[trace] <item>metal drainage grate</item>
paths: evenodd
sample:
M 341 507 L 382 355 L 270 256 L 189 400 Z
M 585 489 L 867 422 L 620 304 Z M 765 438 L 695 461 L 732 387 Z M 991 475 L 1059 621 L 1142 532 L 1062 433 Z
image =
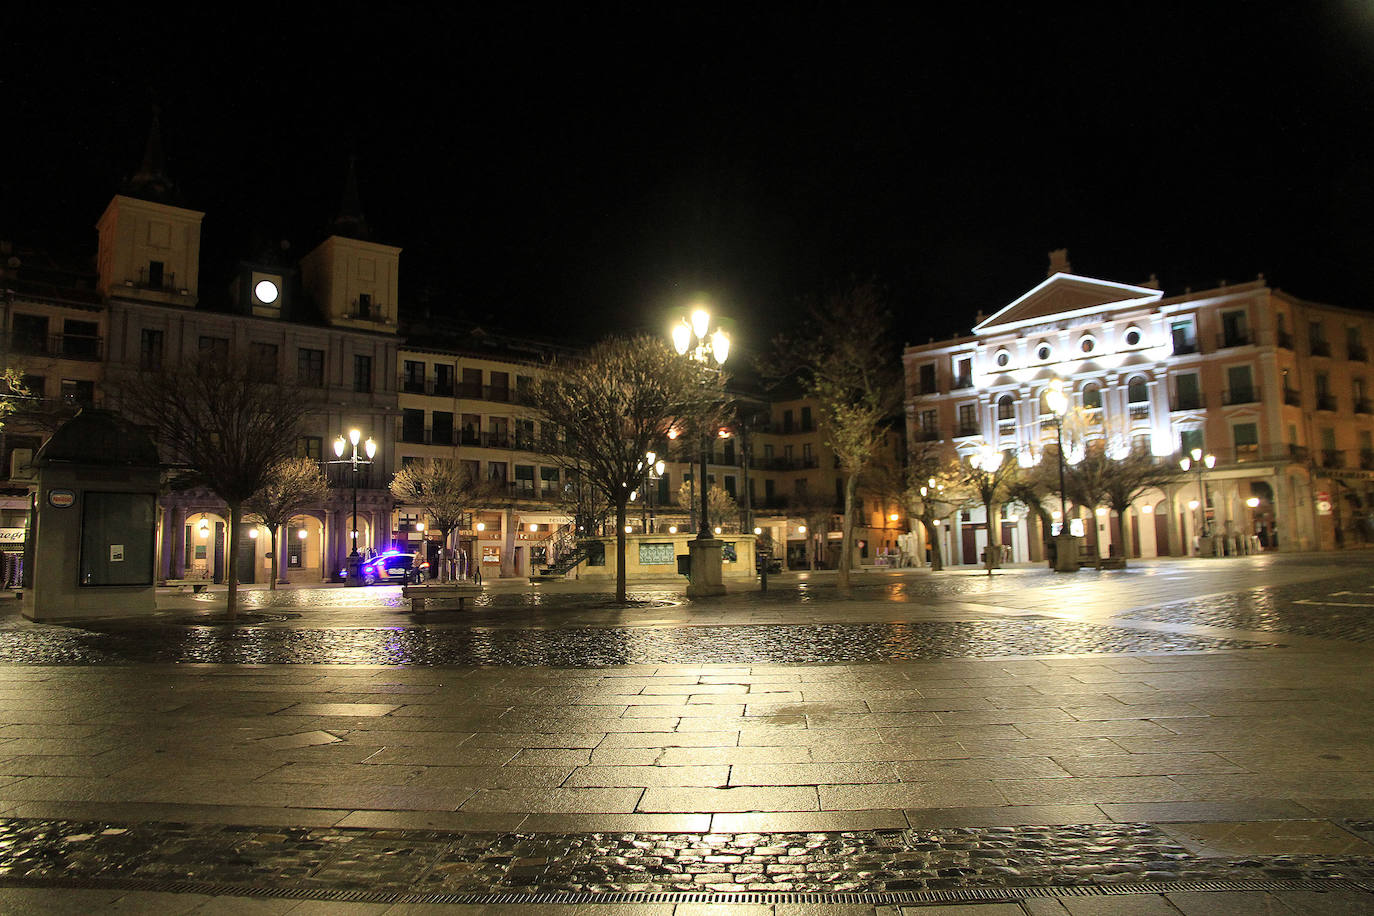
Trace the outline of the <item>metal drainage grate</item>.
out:
M 520 892 L 418 893 L 361 889 L 279 888 L 198 881 L 127 878 L 87 878 L 0 876 L 0 887 L 139 891 L 213 896 L 389 904 L 453 904 L 482 905 L 699 903 L 733 905 L 756 904 L 864 904 L 878 906 L 971 902 L 1012 902 L 1028 898 L 1148 895 L 1187 891 L 1234 892 L 1238 891 L 1353 890 L 1374 893 L 1374 882 L 1343 879 L 1266 880 L 1209 880 L 1122 884 L 1008 887 L 973 887 L 902 891 L 821 893 L 813 892 L 624 892 L 534 893 Z

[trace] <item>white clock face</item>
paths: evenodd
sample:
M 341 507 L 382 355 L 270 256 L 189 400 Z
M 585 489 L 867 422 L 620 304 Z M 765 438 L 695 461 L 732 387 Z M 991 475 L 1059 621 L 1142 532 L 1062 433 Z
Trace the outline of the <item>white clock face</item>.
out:
M 272 280 L 263 279 L 258 282 L 254 288 L 255 295 L 260 302 L 270 304 L 277 300 L 279 293 L 277 285 Z

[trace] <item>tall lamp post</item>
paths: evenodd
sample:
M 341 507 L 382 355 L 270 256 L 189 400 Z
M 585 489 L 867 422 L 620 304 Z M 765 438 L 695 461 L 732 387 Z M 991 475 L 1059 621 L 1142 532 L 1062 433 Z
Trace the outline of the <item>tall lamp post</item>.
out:
M 351 586 L 361 585 L 361 557 L 358 550 L 357 512 L 358 473 L 361 465 L 370 465 L 377 449 L 376 443 L 369 437 L 364 444 L 365 458 L 361 458 L 359 454 L 360 431 L 354 428 L 349 430 L 347 441 L 342 434 L 334 441 L 334 450 L 338 459 L 327 463 L 351 465 L 352 472 L 351 551 L 348 558 L 347 575 L 347 584 Z M 350 457 L 345 458 L 344 453 L 350 443 L 352 449 Z
M 994 485 L 997 481 L 996 474 L 1004 460 L 1004 455 L 990 444 L 986 443 L 967 459 L 971 467 L 981 472 L 980 498 L 984 501 L 987 535 L 984 562 L 989 576 L 994 568 L 1001 565 L 994 547 L 994 525 L 998 523 L 992 513 L 992 499 L 995 495 Z
M 1065 460 L 1062 431 L 1064 419 L 1069 400 L 1063 390 L 1063 382 L 1057 377 L 1050 382 L 1045 395 L 1045 403 L 1056 421 L 1057 455 L 1059 478 L 1061 528 L 1059 534 L 1055 536 L 1055 571 L 1074 572 L 1078 571 L 1077 543 L 1070 531 L 1066 500 L 1065 475 Z
M 1199 508 L 1200 516 L 1198 528 L 1200 538 L 1211 538 L 1210 523 L 1207 517 L 1207 498 L 1203 476 L 1204 468 L 1209 469 L 1215 466 L 1216 458 L 1213 454 L 1203 455 L 1201 448 L 1192 448 L 1191 457 L 1185 456 L 1180 461 L 1180 466 L 1185 473 L 1192 467 L 1196 466 L 1198 475 L 1199 499 Z M 1199 545 L 1199 554 L 1204 553 L 1202 541 Z
M 664 461 L 657 458 L 657 454 L 653 451 L 648 451 L 643 460 L 639 461 L 640 481 L 640 491 L 644 495 L 641 502 L 643 530 L 647 533 L 652 533 L 654 519 L 653 504 L 653 485 L 661 478 L 666 466 Z M 631 500 L 636 497 L 637 493 L 631 492 Z
M 689 543 L 690 561 L 689 584 L 687 592 L 689 598 L 722 594 L 724 589 L 721 573 L 721 544 L 713 538 L 708 512 L 707 460 L 710 447 L 710 437 L 703 428 L 701 437 L 700 482 L 700 516 L 697 538 Z M 672 330 L 672 340 L 677 354 L 686 356 L 705 367 L 719 369 L 728 357 L 730 345 L 729 336 L 719 327 L 711 331 L 711 316 L 704 308 L 698 308 Z

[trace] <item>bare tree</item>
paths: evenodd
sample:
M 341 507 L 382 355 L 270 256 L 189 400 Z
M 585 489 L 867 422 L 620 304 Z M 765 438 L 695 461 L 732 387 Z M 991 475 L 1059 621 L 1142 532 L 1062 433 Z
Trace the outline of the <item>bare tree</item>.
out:
M 251 521 L 258 521 L 269 529 L 271 545 L 271 573 L 269 590 L 277 590 L 279 574 L 279 535 L 282 528 L 303 509 L 323 501 L 327 493 L 327 483 L 316 461 L 306 458 L 294 458 L 278 462 L 269 472 L 270 479 L 243 502 Z
M 1103 491 L 1106 504 L 1117 516 L 1114 540 L 1121 544 L 1123 558 L 1132 556 L 1126 528 L 1127 513 L 1134 502 L 1151 490 L 1161 490 L 1178 481 L 1184 473 L 1179 466 L 1170 461 L 1161 461 L 1146 452 L 1120 450 L 1115 460 L 1109 456 Z
M 391 492 L 399 502 L 423 509 L 430 525 L 440 531 L 444 550 L 450 549 L 451 533 L 460 526 L 466 514 L 485 497 L 492 494 L 492 485 L 486 481 L 474 478 L 465 466 L 454 460 L 436 459 L 427 466 L 417 463 L 405 466 L 395 473 L 390 485 Z M 448 581 L 448 563 L 440 561 L 440 581 Z
M 708 525 L 713 528 L 737 526 L 739 518 L 739 508 L 736 500 L 717 484 L 711 484 L 707 493 L 708 515 Z M 694 482 L 684 481 L 678 488 L 678 500 L 680 505 L 691 505 L 692 501 Z
M 1050 478 L 1044 461 L 1017 475 L 1007 486 L 1005 494 L 1007 502 L 1018 502 L 1026 508 L 1028 538 L 1031 560 L 1038 561 L 1044 557 L 1052 528 L 1052 512 L 1045 507 L 1045 503 L 1057 489 L 1057 476 Z
M 903 492 L 903 501 L 911 517 L 919 521 L 924 529 L 931 553 L 931 571 L 942 571 L 944 560 L 940 538 L 941 525 L 948 522 L 952 516 L 970 502 L 970 495 L 965 486 L 959 466 L 950 453 L 933 443 L 921 443 L 909 453 Z
M 985 444 L 982 448 L 966 457 L 959 467 L 959 478 L 964 487 L 984 509 L 987 530 L 988 572 L 997 562 L 997 553 L 1001 544 L 1001 538 L 998 508 L 1006 496 L 1007 487 L 1015 478 L 1019 469 L 1015 461 L 1009 460 L 992 446 Z
M 632 339 L 612 338 L 595 345 L 576 362 L 555 365 L 531 388 L 532 404 L 544 422 L 564 432 L 564 443 L 545 457 L 598 489 L 615 510 L 617 547 L 616 601 L 625 602 L 625 526 L 630 493 L 640 484 L 642 459 L 649 450 L 661 450 L 670 430 L 706 415 L 724 401 L 721 376 L 705 372 L 700 365 L 673 353 L 662 339 L 647 336 Z
M 844 508 L 837 584 L 843 588 L 849 585 L 854 537 L 854 509 L 859 477 L 881 450 L 901 398 L 899 367 L 890 331 L 890 316 L 874 283 L 864 283 L 832 297 L 823 305 L 812 305 L 798 335 L 779 337 L 764 372 L 776 378 L 798 376 L 808 395 L 817 401 L 820 425 L 844 475 Z
M 246 501 L 271 481 L 273 468 L 293 454 L 298 428 L 310 405 L 302 393 L 286 383 L 265 380 L 248 366 L 225 360 L 202 360 L 195 365 L 151 371 L 131 372 L 112 378 L 110 388 L 122 412 L 151 432 L 165 461 L 182 471 L 174 486 L 204 486 L 224 500 L 229 510 L 229 543 L 237 546 Z M 238 549 L 227 550 L 227 617 L 236 618 L 238 603 Z
M 1109 482 L 1114 470 L 1102 440 L 1093 440 L 1082 444 L 1066 456 L 1064 487 L 1066 495 L 1074 504 L 1087 510 L 1089 516 L 1084 525 L 1091 531 L 1090 554 L 1094 566 L 1100 566 L 1100 538 L 1094 510 L 1107 503 Z M 1069 524 L 1066 517 L 1064 524 Z
M 25 403 L 33 400 L 32 396 L 23 382 L 23 367 L 17 366 L 6 366 L 3 370 L 3 382 L 4 390 L 0 397 L 0 429 L 3 429 L 6 418 L 22 410 Z

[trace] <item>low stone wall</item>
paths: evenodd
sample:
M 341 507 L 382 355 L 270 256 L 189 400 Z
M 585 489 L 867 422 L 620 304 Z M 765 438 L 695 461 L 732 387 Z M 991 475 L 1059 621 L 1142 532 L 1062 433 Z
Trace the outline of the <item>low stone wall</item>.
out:
M 626 535 L 626 581 L 657 579 L 677 576 L 677 557 L 688 555 L 688 542 L 695 538 L 695 534 L 636 534 Z M 724 533 L 715 537 L 726 545 L 727 558 L 722 564 L 722 573 L 724 581 L 750 579 L 757 574 L 755 563 L 755 537 L 751 535 Z M 616 538 L 600 538 L 605 548 L 605 564 L 595 566 L 586 561 L 577 567 L 575 574 L 580 579 L 614 579 L 616 575 Z M 736 559 L 732 561 L 728 559 L 732 547 Z

